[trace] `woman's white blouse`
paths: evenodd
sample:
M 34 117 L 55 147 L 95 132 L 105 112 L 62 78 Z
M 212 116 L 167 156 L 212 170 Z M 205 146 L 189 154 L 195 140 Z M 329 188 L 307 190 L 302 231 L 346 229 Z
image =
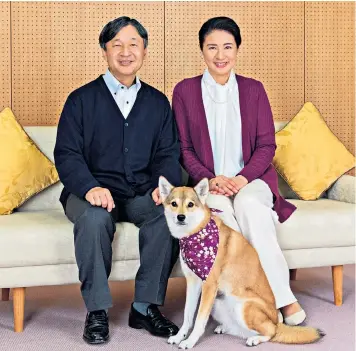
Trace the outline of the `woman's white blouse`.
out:
M 214 170 L 216 175 L 223 175 L 227 177 L 234 177 L 244 166 L 242 148 L 241 119 L 238 85 L 235 74 L 232 70 L 228 82 L 224 85 L 217 83 L 206 68 L 201 81 L 203 102 L 206 116 L 213 154 L 214 164 Z

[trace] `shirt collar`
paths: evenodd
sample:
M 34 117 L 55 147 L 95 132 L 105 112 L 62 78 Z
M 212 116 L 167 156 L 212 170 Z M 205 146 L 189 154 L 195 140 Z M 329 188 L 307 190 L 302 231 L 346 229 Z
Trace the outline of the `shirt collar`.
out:
M 108 68 L 106 72 L 103 76 L 103 78 L 107 86 L 112 94 L 115 94 L 123 87 L 127 89 L 136 89 L 137 93 L 141 87 L 141 83 L 138 77 L 139 76 L 136 76 L 134 84 L 129 88 L 128 88 L 119 82 L 116 78 L 110 71 Z
M 221 88 L 225 87 L 226 88 L 233 88 L 235 85 L 236 81 L 235 74 L 233 68 L 230 72 L 230 75 L 228 80 L 226 84 L 224 85 L 222 85 L 216 82 L 212 76 L 207 68 L 206 68 L 203 75 L 203 78 L 206 84 L 213 87 Z

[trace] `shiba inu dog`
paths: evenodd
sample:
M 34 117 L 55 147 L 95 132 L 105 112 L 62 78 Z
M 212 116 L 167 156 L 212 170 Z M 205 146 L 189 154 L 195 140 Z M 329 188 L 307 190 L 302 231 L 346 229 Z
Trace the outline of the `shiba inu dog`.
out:
M 227 333 L 245 338 L 247 346 L 254 346 L 267 341 L 289 344 L 303 344 L 315 342 L 325 335 L 319 330 L 311 327 L 289 326 L 282 323 L 275 305 L 275 299 L 261 264 L 257 253 L 242 234 L 225 225 L 219 217 L 204 204 L 209 193 L 209 184 L 207 179 L 201 180 L 195 188 L 183 187 L 174 187 L 163 177 L 159 178 L 159 188 L 165 211 L 165 215 L 171 234 L 180 241 L 180 261 L 187 283 L 187 290 L 183 324 L 177 335 L 170 337 L 167 343 L 178 344 L 181 349 L 190 349 L 196 344 L 203 333 L 210 314 L 219 324 L 215 331 L 219 334 Z M 194 317 L 198 303 L 201 296 L 199 310 L 194 324 Z M 188 332 L 194 326 L 188 338 Z

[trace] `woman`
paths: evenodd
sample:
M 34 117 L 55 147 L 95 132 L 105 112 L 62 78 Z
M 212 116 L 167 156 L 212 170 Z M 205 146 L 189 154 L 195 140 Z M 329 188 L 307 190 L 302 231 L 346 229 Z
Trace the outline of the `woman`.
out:
M 200 49 L 207 67 L 203 75 L 181 81 L 174 89 L 173 98 L 173 108 L 180 136 L 183 167 L 188 172 L 192 186 L 205 177 L 209 178 L 210 192 L 207 202 L 209 206 L 224 211 L 221 215 L 226 224 L 242 233 L 256 249 L 276 299 L 276 307 L 281 310 L 286 324 L 297 325 L 303 322 L 306 317 L 305 313 L 297 301 L 290 288 L 289 281 L 289 270 L 276 238 L 275 221 L 284 222 L 297 208 L 281 197 L 278 191 L 277 173 L 271 163 L 275 152 L 275 133 L 272 113 L 264 87 L 260 82 L 234 74 L 233 69 L 241 39 L 239 27 L 232 19 L 225 17 L 210 18 L 199 30 Z

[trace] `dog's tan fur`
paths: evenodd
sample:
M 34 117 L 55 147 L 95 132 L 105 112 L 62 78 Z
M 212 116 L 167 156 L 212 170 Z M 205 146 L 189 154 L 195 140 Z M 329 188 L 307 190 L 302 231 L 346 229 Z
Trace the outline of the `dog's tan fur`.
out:
M 164 187 L 161 192 L 164 199 L 164 204 L 167 221 L 173 235 L 177 237 L 172 219 L 174 215 L 192 215 L 196 210 L 200 217 L 199 224 L 193 227 L 183 236 L 189 236 L 204 228 L 212 216 L 219 230 L 219 245 L 217 254 L 214 264 L 206 281 L 201 284 L 201 300 L 193 332 L 187 340 L 182 341 L 187 335 L 187 329 L 183 334 L 170 338 L 171 343 L 180 343 L 180 347 L 185 348 L 193 347 L 203 332 L 207 321 L 212 311 L 217 293 L 227 297 L 241 306 L 241 315 L 236 318 L 236 322 L 240 322 L 244 327 L 253 332 L 249 345 L 256 345 L 261 342 L 270 341 L 282 343 L 304 344 L 316 341 L 323 335 L 316 329 L 304 327 L 290 327 L 278 322 L 278 312 L 275 306 L 275 299 L 256 251 L 242 234 L 225 225 L 219 217 L 211 214 L 210 209 L 205 205 L 206 189 L 203 197 L 200 182 L 195 189 L 186 187 L 171 188 L 166 180 L 160 178 L 160 182 L 165 184 L 169 191 L 164 194 Z M 189 285 L 198 284 L 196 276 L 185 264 L 181 258 L 182 265 L 187 281 L 187 295 L 189 291 Z M 228 309 L 235 305 L 225 303 Z M 194 206 L 187 206 L 192 202 Z M 190 313 L 186 308 L 185 313 Z M 176 204 L 173 208 L 172 203 Z

